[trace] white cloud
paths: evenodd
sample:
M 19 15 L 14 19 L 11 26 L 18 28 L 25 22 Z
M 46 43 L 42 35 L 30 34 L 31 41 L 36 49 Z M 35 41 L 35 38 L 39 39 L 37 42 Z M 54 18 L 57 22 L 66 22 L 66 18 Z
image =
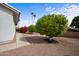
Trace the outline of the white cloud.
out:
M 44 9 L 48 12 L 54 11 L 56 9 L 54 8 L 53 8 L 49 6 L 50 7 L 48 7 Z
M 69 22 L 68 23 L 69 25 L 74 17 L 79 15 L 79 5 L 71 4 L 73 5 L 67 4 L 65 5 L 63 7 L 59 8 L 48 7 L 45 9 L 46 11 L 47 12 L 51 14 L 55 13 L 58 14 L 65 14 L 63 15 L 67 16 Z M 50 11 L 51 12 L 49 12 L 49 11 Z

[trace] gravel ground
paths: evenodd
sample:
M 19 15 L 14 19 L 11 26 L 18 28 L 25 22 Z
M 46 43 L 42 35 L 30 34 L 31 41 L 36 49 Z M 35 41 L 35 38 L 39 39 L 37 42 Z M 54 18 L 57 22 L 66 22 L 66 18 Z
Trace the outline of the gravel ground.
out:
M 33 35 L 35 36 L 30 35 L 32 36 L 28 36 L 20 38 L 20 40 L 27 42 L 28 42 L 31 44 L 20 48 L 19 48 L 7 51 L 0 53 L 1 56 L 79 56 L 79 39 L 72 38 L 58 37 L 54 37 L 55 41 L 57 41 L 57 43 L 53 42 L 54 43 L 49 43 L 43 39 L 47 38 L 46 37 L 38 36 Z

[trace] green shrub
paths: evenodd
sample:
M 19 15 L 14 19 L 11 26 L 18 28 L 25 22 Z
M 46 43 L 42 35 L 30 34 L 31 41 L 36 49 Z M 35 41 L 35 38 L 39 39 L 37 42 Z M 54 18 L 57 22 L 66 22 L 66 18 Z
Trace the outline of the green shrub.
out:
M 30 25 L 29 28 L 29 32 L 35 32 L 36 30 L 35 26 L 34 25 Z
M 67 19 L 64 15 L 60 14 L 53 14 L 51 15 L 43 16 L 42 18 L 38 19 L 37 24 L 36 22 L 36 26 L 37 32 L 38 32 L 43 35 L 43 34 L 49 37 L 50 38 L 55 36 L 60 35 L 67 31 L 67 24 L 68 20 Z

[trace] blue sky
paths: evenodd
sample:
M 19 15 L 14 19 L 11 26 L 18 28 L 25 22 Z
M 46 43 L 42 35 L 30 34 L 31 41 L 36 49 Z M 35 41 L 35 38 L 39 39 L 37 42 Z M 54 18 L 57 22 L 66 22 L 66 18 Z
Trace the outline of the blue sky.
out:
M 32 24 L 35 24 L 38 19 L 39 18 L 45 15 L 50 14 L 56 13 L 57 14 L 65 14 L 63 15 L 67 16 L 68 22 L 68 24 L 70 24 L 72 20 L 75 16 L 79 15 L 79 4 L 77 3 L 73 4 L 75 3 L 69 3 L 71 4 L 67 3 L 9 3 L 9 4 L 17 9 L 21 12 L 20 19 L 19 26 L 28 26 Z M 34 21 L 33 20 L 33 16 L 32 18 L 31 12 L 34 12 L 36 15 L 36 17 Z

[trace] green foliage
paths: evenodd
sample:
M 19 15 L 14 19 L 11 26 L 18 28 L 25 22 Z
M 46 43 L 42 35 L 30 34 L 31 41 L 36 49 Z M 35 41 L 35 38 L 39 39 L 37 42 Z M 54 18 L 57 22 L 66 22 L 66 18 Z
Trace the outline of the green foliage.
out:
M 67 28 L 67 23 L 68 21 L 64 15 L 58 14 L 59 15 L 55 14 L 50 15 L 44 16 L 42 18 L 38 19 L 37 24 L 36 22 L 36 26 L 37 32 L 38 32 L 43 35 L 44 34 L 50 37 L 56 36 L 60 34 L 64 34 L 62 33 L 66 32 Z
M 72 21 L 72 22 L 70 26 L 73 26 L 71 27 L 76 26 L 74 27 L 79 28 L 79 16 L 78 16 L 74 17 L 74 19 Z
M 35 32 L 36 30 L 35 26 L 34 25 L 30 25 L 29 28 L 29 32 Z

